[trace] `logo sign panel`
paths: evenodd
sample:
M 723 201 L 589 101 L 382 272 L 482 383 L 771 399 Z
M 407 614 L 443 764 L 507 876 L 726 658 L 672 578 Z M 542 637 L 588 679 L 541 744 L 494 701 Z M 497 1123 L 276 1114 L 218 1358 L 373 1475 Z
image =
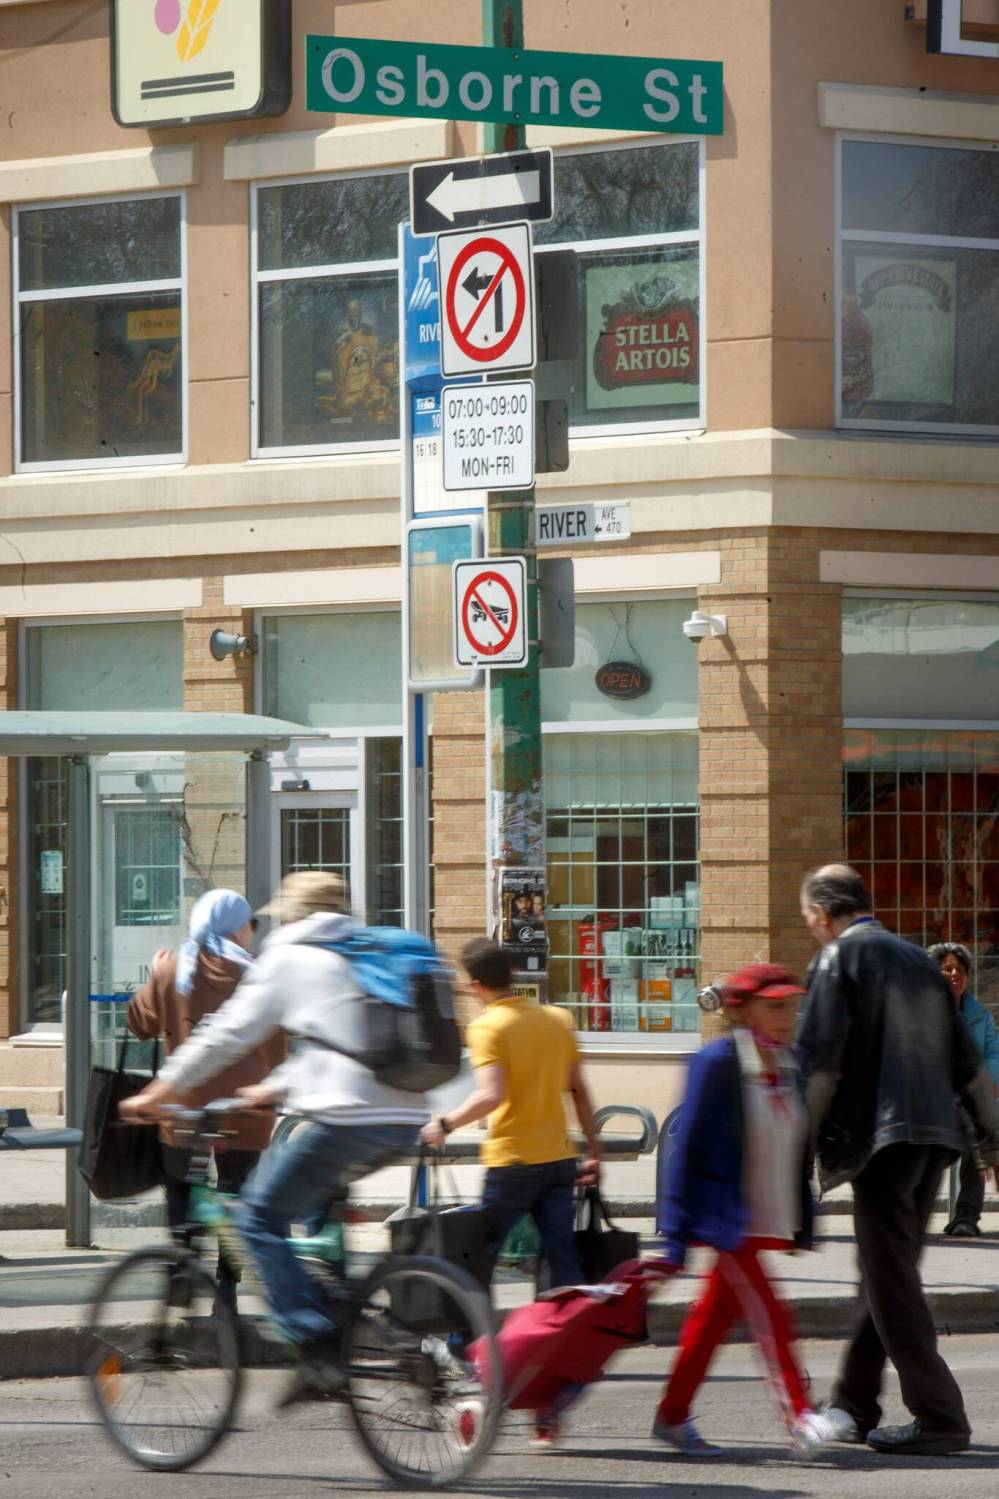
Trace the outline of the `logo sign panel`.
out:
M 630 506 L 627 501 L 614 504 L 601 504 L 587 503 L 573 506 L 539 507 L 536 511 L 536 547 L 574 546 L 586 543 L 626 540 L 631 536 Z
M 119 125 L 140 127 L 257 116 L 274 116 L 284 113 L 291 101 L 291 0 L 110 0 L 113 68 L 113 112 Z
M 467 46 L 429 45 L 401 41 L 306 35 L 306 104 L 309 111 L 497 121 L 515 120 L 521 124 L 720 136 L 725 118 L 722 62 Z
M 453 569 L 455 608 L 455 665 L 459 667 L 482 666 L 516 668 L 527 664 L 528 646 L 525 626 L 526 584 L 526 566 L 522 557 L 456 563 Z
M 507 223 L 513 220 L 546 221 L 554 217 L 553 154 L 547 149 L 476 158 L 465 158 L 415 165 L 410 170 L 411 219 L 416 234 L 435 233 L 451 228 Z
M 441 362 L 444 375 L 449 377 L 473 373 L 481 374 L 534 368 L 535 356 L 534 282 L 531 231 L 528 223 L 517 223 L 486 231 L 444 233 L 437 237 L 438 268 L 442 302 Z
M 535 449 L 534 436 L 534 384 L 533 380 L 474 385 L 445 386 L 443 393 L 443 480 L 445 491 L 522 489 L 533 486 Z

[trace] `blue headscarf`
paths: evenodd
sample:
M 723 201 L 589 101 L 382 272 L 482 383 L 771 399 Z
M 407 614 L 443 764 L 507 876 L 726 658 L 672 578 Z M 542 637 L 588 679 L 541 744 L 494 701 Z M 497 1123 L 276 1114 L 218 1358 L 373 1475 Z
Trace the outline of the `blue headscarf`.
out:
M 247 969 L 252 963 L 252 956 L 229 938 L 251 920 L 252 908 L 246 899 L 235 891 L 223 888 L 209 891 L 200 896 L 192 907 L 189 923 L 189 935 L 181 947 L 177 965 L 176 988 L 181 993 L 189 993 L 193 981 L 199 952 L 205 950 Z

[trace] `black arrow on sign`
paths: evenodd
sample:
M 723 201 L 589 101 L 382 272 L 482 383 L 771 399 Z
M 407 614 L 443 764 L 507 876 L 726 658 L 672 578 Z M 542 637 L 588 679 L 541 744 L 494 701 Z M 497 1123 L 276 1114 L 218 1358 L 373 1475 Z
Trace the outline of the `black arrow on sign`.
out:
M 473 266 L 472 270 L 462 283 L 463 288 L 478 302 L 479 298 L 492 284 L 493 278 L 488 275 L 480 273 L 477 267 Z M 504 330 L 503 306 L 503 285 L 501 280 L 493 296 L 494 306 L 495 332 L 500 335 Z

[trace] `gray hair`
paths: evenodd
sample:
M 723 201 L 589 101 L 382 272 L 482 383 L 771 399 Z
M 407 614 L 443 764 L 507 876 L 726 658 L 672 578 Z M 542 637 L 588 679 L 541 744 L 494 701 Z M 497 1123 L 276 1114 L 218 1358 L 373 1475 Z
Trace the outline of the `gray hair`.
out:
M 873 908 L 873 901 L 870 893 L 859 873 L 846 864 L 828 864 L 809 871 L 803 879 L 801 893 L 806 904 L 822 908 L 828 917 L 834 919 L 871 912 Z
M 941 942 L 930 945 L 926 950 L 928 955 L 941 966 L 946 957 L 955 957 L 964 970 L 966 974 L 970 975 L 973 962 L 971 954 L 968 948 L 962 944 L 954 942 Z

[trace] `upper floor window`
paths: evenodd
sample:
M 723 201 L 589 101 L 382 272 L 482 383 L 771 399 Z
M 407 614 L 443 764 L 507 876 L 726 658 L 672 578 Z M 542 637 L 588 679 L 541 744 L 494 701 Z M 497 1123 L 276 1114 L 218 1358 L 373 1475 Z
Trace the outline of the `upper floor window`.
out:
M 570 421 L 576 435 L 702 426 L 704 406 L 702 212 L 702 149 L 699 143 L 682 141 L 596 151 L 580 150 L 556 157 L 554 221 L 536 226 L 535 244 L 576 248 L 579 258 L 579 343 L 570 398 Z
M 999 150 L 993 147 L 965 148 L 910 142 L 841 140 L 838 373 L 837 419 L 839 426 L 999 436 L 999 351 L 992 333 L 999 305 Z
M 184 214 L 181 195 L 19 208 L 14 220 L 16 433 L 18 467 L 24 469 L 182 461 L 185 449 L 185 393 L 183 367 Z
M 275 452 L 324 453 L 333 448 L 383 447 L 399 438 L 397 224 L 408 215 L 408 178 L 400 172 L 259 186 L 254 194 L 255 298 L 255 388 L 254 454 L 265 457 Z

